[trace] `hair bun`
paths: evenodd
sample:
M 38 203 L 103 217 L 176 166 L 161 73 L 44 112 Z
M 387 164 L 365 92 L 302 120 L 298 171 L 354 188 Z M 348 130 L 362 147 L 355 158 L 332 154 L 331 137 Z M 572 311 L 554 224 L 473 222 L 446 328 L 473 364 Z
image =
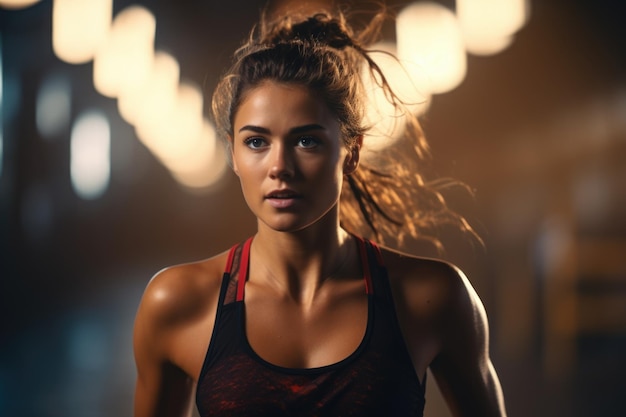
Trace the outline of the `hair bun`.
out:
M 294 19 L 288 17 L 276 23 L 270 30 L 266 38 L 268 43 L 277 43 L 298 41 L 326 45 L 338 49 L 342 49 L 349 46 L 355 46 L 355 43 L 343 21 L 333 18 L 327 14 L 323 13 L 319 13 L 309 17 L 305 20 L 294 23 Z

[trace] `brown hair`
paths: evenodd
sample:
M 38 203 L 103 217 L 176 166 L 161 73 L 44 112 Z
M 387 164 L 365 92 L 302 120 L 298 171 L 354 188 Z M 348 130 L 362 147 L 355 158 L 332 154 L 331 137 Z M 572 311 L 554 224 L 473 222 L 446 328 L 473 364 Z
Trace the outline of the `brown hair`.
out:
M 400 245 L 405 236 L 427 240 L 440 247 L 435 228 L 443 224 L 455 224 L 463 230 L 473 232 L 463 217 L 450 210 L 438 190 L 452 182 L 426 182 L 417 170 L 416 164 L 430 153 L 416 115 L 406 109 L 405 105 L 391 89 L 382 71 L 370 56 L 367 47 L 377 40 L 384 22 L 389 15 L 386 10 L 380 10 L 358 34 L 348 25 L 343 12 L 324 12 L 303 16 L 290 15 L 271 20 L 263 13 L 260 25 L 253 30 L 248 40 L 235 52 L 233 65 L 217 86 L 213 96 L 212 109 L 218 135 L 229 145 L 227 138 L 233 134 L 232 127 L 234 116 L 247 92 L 265 81 L 272 81 L 304 85 L 320 96 L 337 117 L 341 127 L 342 137 L 347 147 L 355 146 L 357 138 L 367 133 L 369 126 L 364 125 L 365 109 L 363 76 L 369 76 L 383 89 L 388 100 L 407 115 L 405 133 L 411 151 L 384 152 L 387 163 L 381 162 L 376 166 L 363 162 L 354 173 L 345 177 L 340 206 L 342 226 L 351 231 L 383 241 L 395 240 Z M 365 73 L 361 70 L 365 67 L 370 70 Z

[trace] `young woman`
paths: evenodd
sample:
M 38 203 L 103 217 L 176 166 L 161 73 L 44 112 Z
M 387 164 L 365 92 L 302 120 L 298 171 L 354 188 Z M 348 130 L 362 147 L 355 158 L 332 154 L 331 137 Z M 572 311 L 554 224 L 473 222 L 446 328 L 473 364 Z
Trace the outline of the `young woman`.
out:
M 388 91 L 384 77 L 365 49 L 381 24 L 379 17 L 357 36 L 349 29 L 342 15 L 336 17 L 323 13 L 300 19 L 293 17 L 263 22 L 247 43 L 236 52 L 234 65 L 218 86 L 212 103 L 215 121 L 226 142 L 248 206 L 258 220 L 257 232 L 247 241 L 209 259 L 168 268 L 158 273 L 147 287 L 136 317 L 134 340 L 137 369 L 135 416 L 189 416 L 195 400 L 201 416 L 422 416 L 427 368 L 430 368 L 454 416 L 505 416 L 501 389 L 489 355 L 487 320 L 482 304 L 466 278 L 456 267 L 442 261 L 415 257 L 384 248 L 358 236 L 359 226 L 369 226 L 374 237 L 394 229 L 417 236 L 434 220 L 462 222 L 414 171 L 401 170 L 391 177 L 358 163 L 367 127 L 364 123 L 363 62 Z M 396 105 L 402 105 L 389 90 L 388 94 Z

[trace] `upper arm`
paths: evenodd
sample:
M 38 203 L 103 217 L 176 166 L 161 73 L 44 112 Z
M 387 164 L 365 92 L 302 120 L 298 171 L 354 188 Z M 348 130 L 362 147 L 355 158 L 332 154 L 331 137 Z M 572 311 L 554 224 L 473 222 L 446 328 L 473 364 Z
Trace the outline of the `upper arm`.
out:
M 156 275 L 147 287 L 140 304 L 135 321 L 133 340 L 135 360 L 137 371 L 134 412 L 134 417 L 179 416 L 189 416 L 191 411 L 193 392 L 193 382 L 191 378 L 171 362 L 171 355 L 170 348 L 172 341 L 176 336 L 175 318 L 177 314 L 177 292 L 175 271 L 165 270 Z
M 487 318 L 483 304 L 473 288 L 461 271 L 449 265 L 443 280 L 446 284 L 446 302 L 442 310 L 440 326 L 440 350 L 431 364 L 430 368 L 445 399 L 455 416 L 496 416 L 501 417 L 506 415 L 501 387 L 489 355 L 489 331 Z

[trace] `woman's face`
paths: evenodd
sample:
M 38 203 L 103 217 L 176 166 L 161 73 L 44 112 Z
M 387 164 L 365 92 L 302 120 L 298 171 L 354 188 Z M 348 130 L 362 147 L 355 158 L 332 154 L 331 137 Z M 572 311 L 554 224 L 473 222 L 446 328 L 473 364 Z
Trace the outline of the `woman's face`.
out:
M 267 81 L 248 91 L 235 115 L 233 124 L 232 151 L 233 168 L 240 180 L 245 200 L 259 221 L 272 229 L 280 231 L 297 231 L 309 226 L 331 211 L 337 215 L 337 203 L 340 195 L 344 172 L 355 169 L 359 150 L 348 152 L 341 138 L 339 122 L 322 100 L 316 97 L 304 86 Z

